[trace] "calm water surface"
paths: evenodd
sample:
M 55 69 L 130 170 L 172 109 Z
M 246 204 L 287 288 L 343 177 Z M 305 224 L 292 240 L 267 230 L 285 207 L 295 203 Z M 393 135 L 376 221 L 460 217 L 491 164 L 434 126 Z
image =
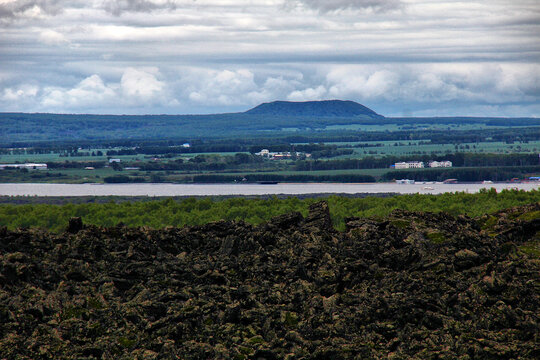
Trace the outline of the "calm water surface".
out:
M 296 183 L 262 184 L 32 184 L 26 183 L 24 184 L 0 184 L 0 195 L 17 196 L 192 196 L 247 195 L 269 195 L 288 194 L 293 195 L 317 193 L 395 193 L 408 194 L 412 193 L 431 194 L 437 194 L 449 192 L 465 192 L 474 193 L 484 188 L 494 188 L 498 191 L 506 189 L 532 190 L 540 188 L 540 183 L 522 183 L 462 184 L 425 183 L 407 184 L 385 183 L 355 184 L 331 183 L 314 183 L 300 184 Z

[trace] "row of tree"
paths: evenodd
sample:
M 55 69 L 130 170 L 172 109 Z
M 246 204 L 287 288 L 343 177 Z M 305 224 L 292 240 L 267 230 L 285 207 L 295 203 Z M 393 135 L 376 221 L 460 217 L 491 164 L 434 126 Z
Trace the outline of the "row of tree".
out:
M 294 169 L 298 171 L 330 170 L 353 169 L 364 169 L 387 168 L 398 162 L 407 161 L 423 161 L 426 165 L 430 160 L 440 161 L 447 160 L 452 161 L 454 167 L 475 167 L 532 166 L 539 165 L 539 158 L 538 154 L 522 154 L 524 153 L 508 154 L 474 153 L 466 153 L 461 152 L 452 154 L 438 155 L 397 156 L 369 157 L 358 159 L 345 159 L 321 161 L 299 161 L 295 163 Z

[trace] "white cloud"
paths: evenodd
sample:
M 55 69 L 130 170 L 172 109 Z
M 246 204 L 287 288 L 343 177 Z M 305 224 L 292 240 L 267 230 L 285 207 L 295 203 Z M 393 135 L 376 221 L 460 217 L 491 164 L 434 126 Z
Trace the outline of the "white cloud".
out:
M 146 100 L 154 100 L 164 90 L 165 84 L 164 82 L 160 81 L 155 77 L 159 75 L 159 72 L 157 68 L 147 68 L 143 69 L 127 68 L 121 78 L 121 86 L 123 94 L 128 98 Z
M 309 88 L 302 90 L 296 90 L 290 93 L 287 97 L 288 100 L 295 101 L 307 101 L 320 100 L 324 98 L 327 93 L 326 88 L 322 85 L 320 85 L 315 88 Z
M 41 105 L 46 109 L 65 111 L 68 109 L 73 109 L 82 108 L 87 109 L 92 108 L 97 109 L 101 106 L 112 103 L 117 99 L 117 94 L 114 88 L 105 84 L 99 75 L 94 74 L 86 78 L 77 84 L 74 88 L 67 90 L 62 88 L 52 87 L 48 87 L 44 89 L 44 95 L 41 101 Z
M 58 32 L 53 30 L 47 29 L 48 30 L 44 30 L 39 34 L 39 38 L 44 44 L 51 45 L 59 45 L 68 44 L 70 43 L 68 39 L 62 34 Z
M 336 98 L 353 96 L 365 99 L 382 98 L 390 100 L 394 99 L 398 95 L 395 91 L 399 88 L 399 74 L 393 71 L 383 69 L 349 66 L 337 67 L 329 72 L 327 76 L 327 80 L 330 84 L 330 94 Z
M 189 94 L 189 100 L 198 103 L 206 103 L 212 105 L 216 105 L 231 106 L 244 104 L 245 100 L 244 96 L 254 91 L 258 88 L 254 80 L 254 75 L 251 71 L 244 69 L 215 71 L 196 69 L 193 74 L 189 74 L 184 77 L 184 82 L 188 82 Z
M 160 70 L 154 67 L 124 68 L 116 75 L 91 75 L 75 83 L 74 87 L 47 86 L 40 89 L 37 85 L 13 84 L 0 90 L 0 106 L 6 111 L 10 110 L 26 111 L 135 113 L 144 112 L 174 113 L 241 111 L 261 103 L 276 100 L 304 101 L 330 99 L 344 99 L 357 101 L 384 115 L 400 115 L 404 113 L 438 115 L 501 115 L 529 116 L 537 114 L 540 91 L 540 66 L 516 63 L 502 64 L 493 63 L 479 64 L 428 63 L 424 64 L 321 65 L 304 67 L 276 67 L 269 71 L 266 67 L 217 69 L 207 68 L 184 68 Z M 5 78 L 4 83 L 13 82 L 13 78 Z M 112 81 L 104 82 L 104 76 Z
M 299 71 L 288 69 L 269 71 L 260 71 L 242 68 L 216 70 L 205 68 L 186 68 L 181 70 L 181 80 L 175 87 L 185 100 L 195 108 L 202 106 L 212 109 L 222 108 L 218 111 L 241 111 L 261 103 L 280 99 L 286 99 L 288 94 L 303 86 L 303 74 Z
M 380 66 L 370 65 L 358 65 L 336 66 L 329 71 L 326 79 L 330 94 L 337 98 L 354 98 L 362 100 L 393 101 L 409 102 L 414 103 L 422 102 L 434 104 L 450 101 L 492 103 L 496 104 L 508 102 L 531 101 L 538 96 L 540 86 L 537 85 L 539 66 L 524 66 L 520 64 L 460 64 L 444 63 L 442 64 L 422 64 L 416 65 L 388 64 Z
M 9 111 L 81 112 L 100 113 L 106 112 L 111 113 L 133 113 L 134 111 L 128 109 L 147 109 L 153 106 L 176 107 L 181 103 L 169 94 L 165 82 L 158 80 L 159 72 L 156 67 L 146 67 L 144 68 L 126 68 L 116 82 L 106 83 L 99 74 L 91 75 L 81 80 L 72 87 L 47 86 L 40 89 L 34 85 L 6 86 L 0 92 L 0 107 Z
M 2 100 L 8 102 L 13 102 L 24 101 L 30 98 L 34 98 L 37 94 L 39 90 L 38 86 L 24 84 L 16 88 L 5 88 L 2 94 Z

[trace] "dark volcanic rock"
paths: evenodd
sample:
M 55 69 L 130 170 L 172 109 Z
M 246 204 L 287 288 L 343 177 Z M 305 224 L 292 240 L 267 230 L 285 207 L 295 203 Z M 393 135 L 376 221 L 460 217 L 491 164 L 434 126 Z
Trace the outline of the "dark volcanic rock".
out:
M 79 217 L 72 217 L 74 218 L 70 218 L 67 229 L 66 231 L 71 233 L 75 234 L 83 228 L 83 223 L 81 218 Z
M 439 214 L 396 211 L 384 220 L 349 218 L 344 234 L 333 230 L 326 203 L 313 204 L 306 219 L 299 213 L 285 214 L 256 227 L 240 222 L 219 221 L 201 226 L 158 230 L 121 227 L 101 228 L 70 223 L 68 232 L 58 235 L 35 230 L 0 231 L 0 359 L 410 359 L 539 359 L 539 254 L 540 207 L 536 204 L 476 219 Z

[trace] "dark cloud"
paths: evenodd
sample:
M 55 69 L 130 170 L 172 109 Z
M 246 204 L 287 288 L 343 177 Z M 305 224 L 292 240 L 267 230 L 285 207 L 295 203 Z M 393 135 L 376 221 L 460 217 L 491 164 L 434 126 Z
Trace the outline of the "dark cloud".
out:
M 384 11 L 401 7 L 402 4 L 400 0 L 285 0 L 289 5 L 298 4 L 302 4 L 306 6 L 320 11 L 325 12 L 343 9 L 372 9 L 376 11 Z
M 152 0 L 109 0 L 104 3 L 104 9 L 114 15 L 119 15 L 125 12 L 150 12 L 159 9 L 170 9 L 172 10 L 177 8 L 177 3 L 173 0 L 160 1 Z
M 63 8 L 61 0 L 16 0 L 16 1 L 5 3 L 0 3 L 0 20 L 9 20 L 15 18 L 26 11 L 30 10 L 34 8 L 38 8 L 43 13 L 55 15 L 61 12 Z

